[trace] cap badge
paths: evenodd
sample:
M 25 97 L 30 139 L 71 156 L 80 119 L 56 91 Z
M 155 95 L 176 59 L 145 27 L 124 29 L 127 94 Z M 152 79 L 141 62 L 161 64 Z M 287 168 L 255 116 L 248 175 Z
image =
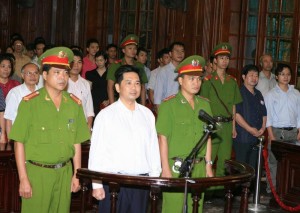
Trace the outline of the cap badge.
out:
M 130 40 L 135 40 L 135 38 L 133 37 L 131 37 Z
M 192 66 L 199 66 L 199 60 L 194 60 L 193 58 L 192 62 Z
M 58 57 L 60 58 L 64 58 L 68 56 L 67 55 L 65 52 L 61 51 L 58 53 Z
M 222 46 L 223 51 L 224 50 L 227 50 L 228 49 L 227 45 L 226 45 Z

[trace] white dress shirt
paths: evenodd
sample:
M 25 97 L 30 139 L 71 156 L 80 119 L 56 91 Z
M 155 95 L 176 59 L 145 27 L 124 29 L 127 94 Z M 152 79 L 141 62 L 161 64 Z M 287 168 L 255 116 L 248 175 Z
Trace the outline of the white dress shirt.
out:
M 86 119 L 89 117 L 93 117 L 94 115 L 93 102 L 91 92 L 91 87 L 88 81 L 83 78 L 79 75 L 78 78 L 79 79 L 75 82 L 69 78 L 68 85 L 68 92 L 73 94 L 79 98 L 82 102 L 82 104 L 84 112 Z
M 289 88 L 287 92 L 284 92 L 277 84 L 273 89 L 268 92 L 265 97 L 265 102 L 267 110 L 267 118 L 266 127 L 270 127 L 270 126 L 279 128 L 286 127 L 293 127 L 300 128 L 300 94 L 298 90 L 294 89 L 294 85 L 288 85 Z
M 136 175 L 148 173 L 151 177 L 159 177 L 161 170 L 161 166 L 159 148 L 157 135 L 155 127 L 155 119 L 151 111 L 147 108 L 135 102 L 135 110 L 131 111 L 119 100 L 99 112 L 95 120 L 91 140 L 91 144 L 89 156 L 89 163 L 88 168 L 91 170 L 112 173 L 118 173 L 132 175 Z M 101 188 L 102 184 L 93 183 L 93 188 Z
M 148 84 L 148 88 L 146 89 L 150 89 L 154 90 L 156 82 L 156 77 L 161 67 L 160 66 L 156 68 L 157 69 L 152 70 L 150 74 L 150 78 Z
M 256 84 L 256 89 L 258 89 L 262 94 L 264 98 L 265 96 L 271 89 L 275 87 L 277 83 L 275 77 L 275 76 L 272 72 L 269 80 L 262 71 L 259 74 L 259 80 L 257 86 Z
M 27 95 L 32 93 L 28 88 L 24 82 L 23 84 L 22 84 L 11 89 L 8 94 L 6 98 L 6 108 L 4 114 L 4 118 L 12 121 L 12 123 L 13 123 L 17 115 L 17 113 L 18 107 L 23 97 Z M 35 90 L 38 90 L 38 86 L 37 87 L 36 85 Z

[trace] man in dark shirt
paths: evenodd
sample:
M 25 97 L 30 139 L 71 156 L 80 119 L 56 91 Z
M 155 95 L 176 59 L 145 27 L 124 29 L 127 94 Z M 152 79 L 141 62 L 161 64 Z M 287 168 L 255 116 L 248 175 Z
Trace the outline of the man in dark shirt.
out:
M 243 102 L 236 105 L 236 126 L 237 136 L 234 140 L 233 147 L 235 151 L 237 161 L 243 162 L 248 164 L 254 168 L 256 168 L 257 155 L 258 155 L 257 149 L 254 148 L 257 142 L 257 137 L 262 136 L 266 128 L 266 109 L 263 97 L 260 91 L 255 88 L 259 78 L 259 73 L 258 68 L 254 65 L 246 65 L 242 71 L 242 76 L 244 83 L 241 87 L 240 90 L 243 100 Z

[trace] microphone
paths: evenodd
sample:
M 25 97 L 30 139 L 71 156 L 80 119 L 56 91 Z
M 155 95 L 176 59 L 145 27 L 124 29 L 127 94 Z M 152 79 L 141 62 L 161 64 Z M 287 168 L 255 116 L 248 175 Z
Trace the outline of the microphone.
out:
M 213 127 L 220 126 L 222 125 L 216 121 L 216 120 L 203 110 L 202 109 L 199 111 L 199 115 L 200 119 L 207 123 L 208 125 L 212 125 Z

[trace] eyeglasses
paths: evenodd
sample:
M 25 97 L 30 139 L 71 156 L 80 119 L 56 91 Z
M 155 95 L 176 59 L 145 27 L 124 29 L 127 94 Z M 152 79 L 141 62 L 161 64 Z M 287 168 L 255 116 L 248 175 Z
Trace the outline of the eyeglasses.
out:
M 39 74 L 39 72 L 26 72 L 23 74 L 30 77 L 31 76 L 38 76 Z

